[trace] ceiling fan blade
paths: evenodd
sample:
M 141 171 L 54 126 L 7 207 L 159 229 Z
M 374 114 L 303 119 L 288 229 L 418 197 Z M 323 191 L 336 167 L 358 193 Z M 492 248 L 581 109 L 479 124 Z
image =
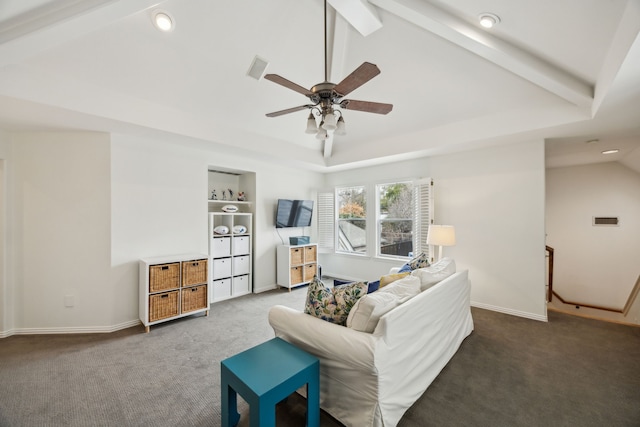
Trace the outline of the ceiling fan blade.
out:
M 391 104 L 372 102 L 367 101 L 349 100 L 344 100 L 340 103 L 340 107 L 348 110 L 355 110 L 380 114 L 387 114 L 392 111 L 393 105 Z
M 365 62 L 355 70 L 338 84 L 334 89 L 339 94 L 343 96 L 348 94 L 370 80 L 374 77 L 381 73 L 379 69 L 374 63 Z
M 313 95 L 311 91 L 278 75 L 276 74 L 265 74 L 264 78 L 278 84 L 302 94 L 309 97 L 309 96 Z
M 267 117 L 275 117 L 283 115 L 313 107 L 313 105 L 304 105 L 296 107 L 270 113 L 266 114 Z

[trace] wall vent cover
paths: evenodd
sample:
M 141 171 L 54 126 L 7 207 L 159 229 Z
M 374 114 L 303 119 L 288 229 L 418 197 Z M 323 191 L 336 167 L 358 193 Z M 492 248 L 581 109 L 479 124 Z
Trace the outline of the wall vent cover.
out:
M 619 218 L 617 217 L 604 217 L 594 216 L 593 219 L 593 225 L 596 226 L 619 226 Z

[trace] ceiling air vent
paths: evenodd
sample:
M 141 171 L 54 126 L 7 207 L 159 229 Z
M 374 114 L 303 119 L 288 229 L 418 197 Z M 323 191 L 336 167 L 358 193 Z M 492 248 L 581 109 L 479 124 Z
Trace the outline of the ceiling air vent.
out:
M 593 219 L 593 226 L 618 226 L 619 224 L 619 218 L 617 217 L 600 217 L 594 216 Z
M 265 59 L 258 57 L 260 56 L 255 56 L 253 60 L 247 73 L 247 75 L 257 80 L 261 79 L 269 63 Z

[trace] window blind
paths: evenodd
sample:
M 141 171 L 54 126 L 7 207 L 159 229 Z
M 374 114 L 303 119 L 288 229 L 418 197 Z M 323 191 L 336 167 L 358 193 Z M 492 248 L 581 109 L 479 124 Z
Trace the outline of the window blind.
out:
M 317 203 L 318 239 L 318 249 L 322 252 L 333 252 L 335 249 L 335 242 L 334 238 L 335 234 L 335 196 L 333 191 L 327 190 L 323 190 L 317 192 Z

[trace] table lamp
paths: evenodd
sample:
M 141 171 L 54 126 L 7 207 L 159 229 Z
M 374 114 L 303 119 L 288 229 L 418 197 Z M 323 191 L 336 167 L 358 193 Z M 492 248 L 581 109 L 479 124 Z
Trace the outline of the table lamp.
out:
M 438 256 L 437 260 L 440 260 L 442 257 L 442 246 L 455 246 L 455 230 L 454 226 L 448 225 L 429 225 L 426 244 L 431 245 L 438 246 Z

